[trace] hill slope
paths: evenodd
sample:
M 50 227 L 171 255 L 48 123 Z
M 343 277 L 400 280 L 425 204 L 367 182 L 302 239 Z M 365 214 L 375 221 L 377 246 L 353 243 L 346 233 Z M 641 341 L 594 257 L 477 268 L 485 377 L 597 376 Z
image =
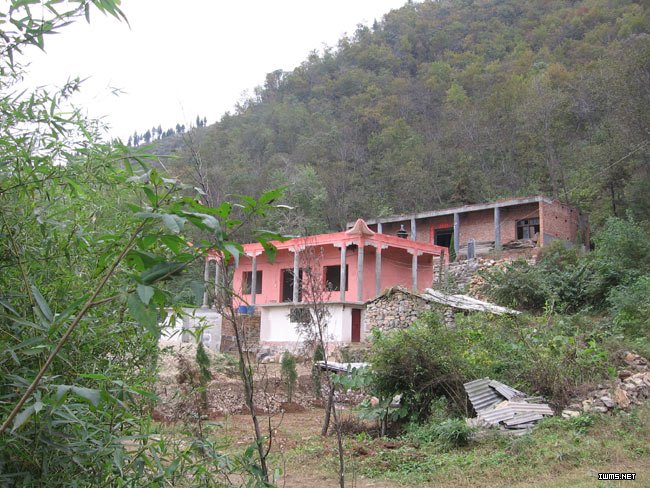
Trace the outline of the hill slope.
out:
M 650 219 L 650 203 L 646 195 L 650 180 L 650 18 L 647 2 L 624 0 L 547 1 L 521 0 L 443 0 L 438 2 L 410 3 L 390 13 L 371 28 L 360 26 L 352 37 L 341 39 L 337 47 L 311 56 L 291 72 L 271 72 L 253 98 L 215 124 L 186 140 L 197 151 L 182 150 L 173 171 L 191 178 L 197 157 L 210 180 L 212 198 L 219 200 L 233 193 L 255 194 L 274 186 L 288 185 L 287 201 L 298 208 L 298 217 L 282 225 L 286 231 L 317 232 L 341 227 L 346 221 L 356 217 L 422 210 L 507 196 L 544 193 L 576 205 L 591 213 L 596 225 L 609 215 L 632 210 L 639 219 Z

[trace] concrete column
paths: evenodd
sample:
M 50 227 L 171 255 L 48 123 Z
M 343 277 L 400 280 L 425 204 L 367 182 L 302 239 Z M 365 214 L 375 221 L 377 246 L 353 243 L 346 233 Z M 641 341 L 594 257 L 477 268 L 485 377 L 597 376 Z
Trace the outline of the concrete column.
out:
M 208 286 L 210 275 L 209 265 L 210 261 L 207 259 L 205 260 L 204 273 L 204 291 L 202 305 L 203 309 L 208 307 Z
M 382 250 L 381 245 L 377 245 L 376 249 L 375 270 L 375 295 L 378 296 L 381 292 L 381 267 L 382 263 L 381 259 Z
M 359 241 L 358 252 L 357 275 L 357 301 L 363 301 L 363 281 L 364 259 L 364 245 L 363 241 Z
M 257 267 L 256 256 L 257 255 L 253 254 L 252 259 L 252 266 L 251 289 L 251 305 L 256 305 L 257 273 Z
M 416 221 L 414 217 L 410 219 L 411 231 L 411 240 L 417 240 Z
M 413 251 L 412 260 L 412 286 L 413 290 L 417 290 L 418 266 L 418 264 L 417 260 L 418 256 L 416 251 Z
M 345 292 L 347 284 L 346 281 L 346 258 L 347 244 L 342 242 L 341 248 L 340 269 L 340 301 L 345 303 Z
M 501 244 L 500 221 L 500 208 L 495 206 L 494 211 L 494 224 L 495 246 L 495 250 L 501 250 Z
M 215 308 L 216 308 L 219 301 L 218 298 L 220 295 L 220 285 L 221 287 L 220 280 L 220 262 L 216 260 L 214 261 L 215 265 L 215 280 L 214 284 Z
M 293 295 L 292 300 L 294 304 L 298 303 L 300 299 L 299 294 L 300 284 L 299 280 L 300 274 L 299 258 L 300 260 L 299 251 L 297 248 L 294 251 L 293 279 Z
M 383 233 L 383 227 L 381 222 L 378 222 L 377 227 L 377 233 Z
M 457 257 L 459 252 L 460 246 L 460 217 L 458 213 L 454 213 L 453 233 L 454 243 L 454 250 Z

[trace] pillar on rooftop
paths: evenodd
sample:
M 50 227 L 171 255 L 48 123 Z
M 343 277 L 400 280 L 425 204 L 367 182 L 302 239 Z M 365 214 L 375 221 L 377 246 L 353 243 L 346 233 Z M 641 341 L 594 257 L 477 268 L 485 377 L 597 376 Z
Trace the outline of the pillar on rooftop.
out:
M 383 227 L 381 222 L 378 222 L 377 225 L 377 233 L 383 233 Z
M 382 257 L 382 249 L 385 247 L 380 244 L 376 245 L 375 270 L 375 295 L 378 296 L 381 292 L 381 279 Z
M 417 290 L 418 276 L 418 255 L 420 255 L 423 253 L 421 251 L 413 250 L 408 250 L 409 253 L 412 254 L 412 262 L 411 266 L 412 270 L 412 288 L 414 291 Z
M 357 274 L 357 301 L 363 301 L 363 276 L 364 254 L 364 241 L 360 238 L 358 247 Z
M 257 254 L 254 253 L 252 256 L 252 264 L 251 287 L 251 305 L 256 305 L 257 283 L 257 262 L 256 260 Z
M 208 286 L 210 275 L 209 263 L 210 263 L 209 259 L 205 258 L 204 273 L 204 289 L 202 305 L 203 309 L 208 307 Z
M 219 303 L 220 289 L 220 265 L 219 267 L 220 262 L 219 261 L 215 259 L 214 261 L 215 265 L 215 271 L 214 292 L 214 296 L 215 298 L 214 305 L 215 309 L 217 307 Z
M 411 232 L 411 240 L 416 240 L 417 238 L 416 221 L 415 217 L 412 217 L 410 220 Z
M 459 213 L 453 213 L 453 230 L 454 246 L 454 250 L 457 257 L 460 249 L 460 217 Z
M 494 207 L 494 224 L 495 246 L 495 250 L 501 250 L 501 244 L 500 221 L 500 207 Z
M 340 270 L 340 301 L 345 303 L 345 292 L 347 284 L 346 281 L 346 263 L 347 245 L 345 242 L 341 244 Z
M 299 293 L 299 289 L 300 285 L 299 281 L 300 273 L 300 249 L 296 248 L 291 249 L 294 254 L 293 273 L 293 291 L 292 300 L 294 304 L 298 303 L 300 298 Z

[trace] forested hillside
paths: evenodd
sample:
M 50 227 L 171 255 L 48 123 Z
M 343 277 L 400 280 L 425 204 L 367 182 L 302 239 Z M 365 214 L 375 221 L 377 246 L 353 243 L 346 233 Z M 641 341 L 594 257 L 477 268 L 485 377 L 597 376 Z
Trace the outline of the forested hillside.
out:
M 639 220 L 650 220 L 650 46 L 648 2 L 626 0 L 544 1 L 524 0 L 446 0 L 406 4 L 370 27 L 360 26 L 352 36 L 341 39 L 336 47 L 312 55 L 291 72 L 271 72 L 253 97 L 215 124 L 186 133 L 179 159 L 167 168 L 191 179 L 198 163 L 207 173 L 214 202 L 236 193 L 257 194 L 272 187 L 287 185 L 286 202 L 298 209 L 289 223 L 279 223 L 284 231 L 316 232 L 340 228 L 349 219 L 431 209 L 510 196 L 543 193 L 573 204 L 590 213 L 593 226 L 598 227 L 609 215 L 624 215 L 629 208 Z

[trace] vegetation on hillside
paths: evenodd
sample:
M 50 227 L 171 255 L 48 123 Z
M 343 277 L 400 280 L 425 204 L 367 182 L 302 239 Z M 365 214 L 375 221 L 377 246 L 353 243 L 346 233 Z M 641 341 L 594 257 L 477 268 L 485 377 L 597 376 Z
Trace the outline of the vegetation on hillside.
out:
M 647 2 L 628 0 L 537 1 L 529 0 L 445 0 L 408 3 L 369 27 L 360 25 L 357 30 L 320 54 L 315 52 L 291 72 L 277 71 L 268 74 L 263 87 L 216 124 L 196 130 L 179 148 L 174 173 L 192 179 L 192 160 L 198 155 L 204 161 L 217 196 L 235 193 L 257 194 L 271 187 L 287 185 L 286 203 L 297 208 L 296 217 L 278 222 L 286 232 L 313 233 L 337 229 L 353 218 L 432 209 L 508 196 L 541 193 L 557 197 L 590 213 L 595 228 L 611 216 L 624 216 L 627 209 L 641 222 L 650 218 L 647 190 L 650 182 L 650 16 Z

